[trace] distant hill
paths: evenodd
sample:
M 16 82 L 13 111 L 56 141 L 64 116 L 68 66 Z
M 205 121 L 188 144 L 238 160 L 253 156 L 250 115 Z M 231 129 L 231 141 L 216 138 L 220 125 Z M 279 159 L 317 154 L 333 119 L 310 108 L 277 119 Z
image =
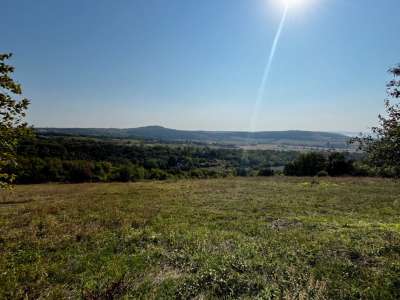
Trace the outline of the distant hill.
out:
M 126 129 L 104 128 L 36 128 L 38 133 L 44 135 L 65 135 L 82 136 L 97 137 L 156 140 L 172 142 L 170 141 L 188 141 L 208 143 L 221 143 L 241 145 L 252 144 L 261 144 L 284 145 L 296 146 L 346 148 L 349 137 L 342 134 L 325 132 L 289 130 L 291 131 L 269 131 L 255 132 L 233 131 L 197 131 L 179 130 L 171 129 L 159 126 L 145 126 L 147 127 L 131 128 Z

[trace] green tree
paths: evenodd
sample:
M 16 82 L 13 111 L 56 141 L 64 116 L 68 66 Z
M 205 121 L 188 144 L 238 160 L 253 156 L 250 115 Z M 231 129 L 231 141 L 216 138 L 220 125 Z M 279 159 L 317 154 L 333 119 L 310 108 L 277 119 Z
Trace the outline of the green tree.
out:
M 315 176 L 321 171 L 325 170 L 326 166 L 326 160 L 323 154 L 319 153 L 312 152 L 308 153 L 304 153 L 300 155 L 297 159 L 290 163 L 286 165 L 284 170 L 284 174 L 288 176 Z
M 349 175 L 353 173 L 353 161 L 346 159 L 346 158 L 345 154 L 337 152 L 334 152 L 329 155 L 326 170 L 330 176 L 336 176 Z
M 269 177 L 267 176 L 272 176 L 274 175 L 274 171 L 269 167 L 265 167 L 260 170 L 259 169 L 258 176 Z
M 16 156 L 15 149 L 19 139 L 28 133 L 27 126 L 24 120 L 26 110 L 29 104 L 29 100 L 21 97 L 22 93 L 22 86 L 13 80 L 11 76 L 14 71 L 14 67 L 5 63 L 6 60 L 10 58 L 13 54 L 0 54 L 0 187 L 6 187 L 15 180 L 15 175 L 4 170 L 10 165 L 16 164 Z
M 372 166 L 377 169 L 380 175 L 400 177 L 400 103 L 398 102 L 400 97 L 400 65 L 389 70 L 389 72 L 394 78 L 387 83 L 387 91 L 388 97 L 385 101 L 386 115 L 379 115 L 379 126 L 372 128 L 373 135 L 356 138 L 351 141 L 359 143 L 360 149 L 365 151 L 367 155 L 367 162 Z

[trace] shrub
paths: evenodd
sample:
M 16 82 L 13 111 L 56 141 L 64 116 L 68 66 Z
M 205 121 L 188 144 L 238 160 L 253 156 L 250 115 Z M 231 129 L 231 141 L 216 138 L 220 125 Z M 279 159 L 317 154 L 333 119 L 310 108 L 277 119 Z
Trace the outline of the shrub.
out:
M 107 162 L 96 162 L 94 166 L 94 171 L 93 180 L 102 182 L 106 182 L 110 179 L 111 175 L 112 164 Z
M 320 170 L 317 174 L 317 177 L 325 177 L 329 176 L 328 172 L 324 170 L 321 171 Z
M 241 177 L 245 177 L 250 176 L 250 170 L 249 168 L 245 168 L 241 167 L 242 168 L 237 168 L 236 171 L 236 175 Z
M 19 164 L 16 166 L 17 180 L 18 183 L 40 183 L 48 181 L 48 178 L 44 175 L 46 167 L 46 161 L 39 158 L 35 157 L 31 159 L 19 159 Z
M 140 180 L 145 178 L 145 176 L 146 170 L 142 167 L 129 163 L 124 165 L 119 166 L 114 170 L 113 179 L 115 181 L 120 181 L 124 182 Z
M 204 170 L 198 169 L 192 169 L 190 172 L 190 177 L 193 178 L 205 178 L 206 176 L 203 171 Z
M 125 165 L 127 166 L 122 166 L 118 168 L 114 176 L 114 180 L 118 181 L 127 182 L 131 180 L 131 166 Z
M 166 180 L 168 177 L 168 173 L 160 169 L 156 168 L 157 169 L 151 169 L 149 173 L 149 179 L 160 180 Z
M 92 162 L 88 161 L 68 161 L 63 163 L 63 168 L 66 172 L 66 180 L 72 182 L 82 182 L 91 181 L 93 177 L 93 173 L 94 165 Z
M 270 176 L 274 176 L 274 171 L 270 168 L 265 168 L 261 169 L 258 173 L 258 176 L 262 176 L 266 177 Z
M 327 166 L 327 172 L 328 172 L 330 176 L 335 176 L 348 175 L 352 174 L 353 168 L 353 162 L 349 160 L 348 161 L 343 153 L 334 152 L 329 155 Z
M 286 165 L 284 170 L 284 174 L 288 176 L 316 176 L 319 171 L 325 170 L 326 166 L 326 160 L 324 156 L 320 153 L 311 152 L 309 153 L 301 154 L 296 160 Z
M 155 159 L 146 159 L 144 163 L 144 167 L 147 169 L 155 169 L 159 168 L 159 164 L 157 160 Z

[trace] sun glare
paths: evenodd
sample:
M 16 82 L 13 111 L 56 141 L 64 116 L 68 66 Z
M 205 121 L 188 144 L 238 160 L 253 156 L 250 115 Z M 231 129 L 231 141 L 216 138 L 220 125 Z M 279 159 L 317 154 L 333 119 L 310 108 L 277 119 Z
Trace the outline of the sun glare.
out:
M 309 10 L 310 6 L 314 6 L 318 4 L 319 0 L 270 0 L 266 0 L 266 3 L 272 4 L 279 12 L 281 9 L 285 9 L 289 10 L 291 15 L 302 15 L 304 12 Z
M 305 4 L 306 0 L 282 0 L 283 4 L 289 7 L 301 6 Z
M 282 7 L 282 6 L 293 10 L 301 10 L 307 6 L 308 6 L 315 2 L 314 0 L 268 0 L 270 1 L 276 5 Z

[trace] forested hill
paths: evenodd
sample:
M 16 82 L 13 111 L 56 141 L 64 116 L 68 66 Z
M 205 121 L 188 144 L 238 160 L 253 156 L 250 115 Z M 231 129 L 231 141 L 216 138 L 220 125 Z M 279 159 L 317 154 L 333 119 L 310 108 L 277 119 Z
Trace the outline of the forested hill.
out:
M 325 132 L 305 131 L 273 131 L 255 132 L 233 131 L 192 131 L 171 129 L 159 126 L 146 126 L 148 127 L 131 128 L 127 129 L 83 128 L 38 128 L 37 131 L 41 134 L 50 134 L 90 136 L 95 137 L 129 138 L 154 139 L 168 141 L 193 141 L 208 142 L 231 143 L 241 144 L 248 143 L 271 144 L 305 145 L 316 146 L 331 146 L 339 148 L 345 147 L 348 137 L 341 134 Z

